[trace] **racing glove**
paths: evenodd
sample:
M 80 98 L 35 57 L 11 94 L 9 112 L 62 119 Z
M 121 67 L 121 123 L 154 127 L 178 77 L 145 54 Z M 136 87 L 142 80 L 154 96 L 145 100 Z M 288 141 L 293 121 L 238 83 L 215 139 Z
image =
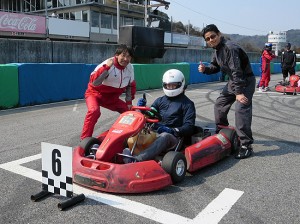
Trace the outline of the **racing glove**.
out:
M 180 136 L 179 135 L 178 131 L 175 129 L 177 128 L 173 129 L 175 128 L 170 128 L 166 126 L 163 125 L 161 126 L 157 129 L 157 133 L 160 134 L 164 132 L 174 135 L 176 137 Z
M 143 98 L 139 98 L 138 103 L 137 101 L 137 106 L 146 106 L 147 100 Z

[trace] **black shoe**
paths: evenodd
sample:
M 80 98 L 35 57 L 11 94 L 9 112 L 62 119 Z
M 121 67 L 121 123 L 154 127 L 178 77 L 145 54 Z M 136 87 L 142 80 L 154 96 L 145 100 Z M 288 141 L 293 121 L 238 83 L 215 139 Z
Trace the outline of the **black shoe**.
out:
M 242 145 L 239 150 L 235 156 L 236 159 L 242 159 L 250 157 L 252 155 L 253 149 L 251 145 L 245 146 L 247 145 Z

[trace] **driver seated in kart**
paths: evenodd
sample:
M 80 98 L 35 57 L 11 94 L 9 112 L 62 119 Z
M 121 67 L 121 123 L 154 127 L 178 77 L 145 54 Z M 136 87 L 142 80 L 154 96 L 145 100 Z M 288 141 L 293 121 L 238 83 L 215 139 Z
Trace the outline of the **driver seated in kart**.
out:
M 194 102 L 189 99 L 185 94 L 186 85 L 185 84 L 185 78 L 182 72 L 176 69 L 170 69 L 164 73 L 162 81 L 164 94 L 166 95 L 157 98 L 151 106 L 151 109 L 157 111 L 162 118 L 159 123 L 155 123 L 153 128 L 157 133 L 157 137 L 149 147 L 130 158 L 124 157 L 124 163 L 137 162 L 155 159 L 155 157 L 163 153 L 165 153 L 173 149 L 178 143 L 180 137 L 191 136 L 193 135 L 195 123 L 196 113 Z M 137 106 L 146 106 L 146 101 L 143 97 L 138 100 Z M 122 153 L 129 156 L 132 155 L 129 148 L 125 148 Z

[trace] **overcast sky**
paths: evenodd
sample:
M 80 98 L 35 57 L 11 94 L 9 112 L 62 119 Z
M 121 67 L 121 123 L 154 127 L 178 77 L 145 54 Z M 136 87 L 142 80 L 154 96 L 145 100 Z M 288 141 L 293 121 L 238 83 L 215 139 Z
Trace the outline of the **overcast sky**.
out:
M 166 13 L 176 22 L 181 21 L 184 25 L 191 24 L 195 27 L 201 28 L 207 24 L 216 24 L 222 33 L 246 35 L 267 35 L 269 31 L 285 31 L 293 29 L 300 29 L 300 0 L 230 0 L 167 0 L 166 1 L 170 2 L 170 6 L 168 10 L 165 10 L 163 6 L 158 9 Z

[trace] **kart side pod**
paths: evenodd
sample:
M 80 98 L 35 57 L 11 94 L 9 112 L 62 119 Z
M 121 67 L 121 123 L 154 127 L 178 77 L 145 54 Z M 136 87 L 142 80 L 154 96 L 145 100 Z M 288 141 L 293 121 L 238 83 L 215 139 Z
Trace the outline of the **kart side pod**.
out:
M 231 150 L 231 143 L 229 139 L 223 134 L 220 134 L 222 133 L 211 136 L 210 136 L 201 141 L 198 142 L 190 146 L 185 149 L 185 154 L 187 161 L 187 171 L 192 172 L 202 168 L 218 161 L 225 157 L 225 156 L 230 154 Z

